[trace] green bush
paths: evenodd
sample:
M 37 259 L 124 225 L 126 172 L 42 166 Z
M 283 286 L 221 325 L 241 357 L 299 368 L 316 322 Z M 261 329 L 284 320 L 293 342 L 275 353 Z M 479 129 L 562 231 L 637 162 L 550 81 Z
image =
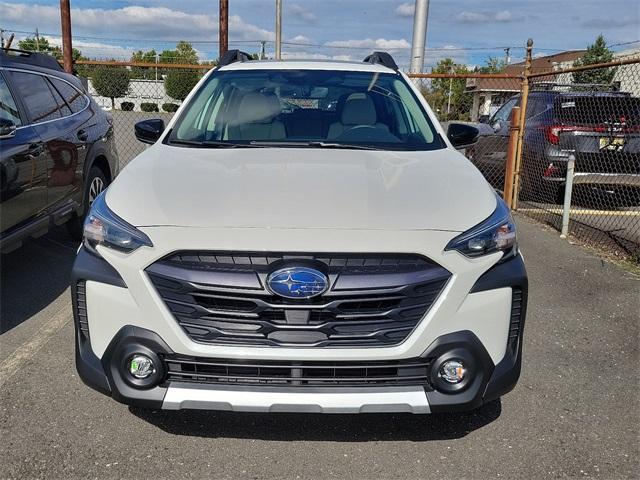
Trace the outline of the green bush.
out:
M 159 111 L 158 106 L 156 103 L 149 103 L 143 102 L 145 103 L 141 103 L 141 110 L 144 112 L 157 112 Z
M 106 97 L 111 99 L 112 108 L 115 108 L 115 104 L 114 99 L 123 97 L 128 93 L 130 79 L 129 72 L 126 68 L 118 67 L 98 67 L 92 74 L 91 80 L 94 88 L 98 95 Z
M 126 111 L 132 111 L 134 108 L 134 103 L 130 102 L 122 102 L 120 105 L 121 110 Z
M 162 105 L 162 109 L 163 111 L 171 113 L 176 112 L 179 107 L 179 105 L 174 103 L 163 103 Z
M 172 98 L 178 100 L 183 101 L 199 80 L 201 75 L 195 70 L 175 70 L 175 69 L 168 72 L 165 77 L 164 85 L 167 95 Z

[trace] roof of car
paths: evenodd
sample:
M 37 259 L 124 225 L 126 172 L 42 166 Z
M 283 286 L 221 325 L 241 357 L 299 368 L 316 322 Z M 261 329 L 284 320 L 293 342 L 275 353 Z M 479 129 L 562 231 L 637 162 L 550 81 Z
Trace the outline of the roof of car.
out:
M 219 71 L 242 70 L 285 70 L 292 69 L 325 70 L 348 71 L 390 73 L 396 73 L 393 69 L 386 67 L 382 65 L 364 62 L 329 60 L 297 60 L 263 60 L 240 62 L 236 62 L 220 67 Z
M 592 91 L 550 90 L 533 90 L 528 94 L 531 96 L 547 96 L 580 97 L 626 97 L 630 96 L 630 92 L 616 91 Z
M 10 49 L 8 50 L 0 49 L 0 54 L 1 64 L 4 66 L 18 66 L 22 67 L 27 66 L 39 67 L 58 72 L 63 72 L 62 68 L 56 59 L 52 56 L 47 54 Z

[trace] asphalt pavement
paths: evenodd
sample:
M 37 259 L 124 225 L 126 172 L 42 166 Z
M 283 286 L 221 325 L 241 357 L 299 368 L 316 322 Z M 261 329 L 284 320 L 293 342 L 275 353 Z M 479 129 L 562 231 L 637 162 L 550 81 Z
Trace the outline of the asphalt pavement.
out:
M 558 238 L 557 232 L 548 231 L 520 216 L 520 240 L 530 277 L 530 301 L 525 333 L 523 374 L 516 389 L 502 399 L 471 413 L 422 416 L 400 415 L 325 415 L 224 413 L 193 411 L 169 412 L 132 409 L 83 386 L 74 369 L 73 334 L 68 279 L 76 246 L 61 228 L 2 257 L 0 365 L 0 478 L 364 478 L 531 478 L 564 477 L 637 478 L 640 471 L 640 391 L 639 346 L 640 278 Z

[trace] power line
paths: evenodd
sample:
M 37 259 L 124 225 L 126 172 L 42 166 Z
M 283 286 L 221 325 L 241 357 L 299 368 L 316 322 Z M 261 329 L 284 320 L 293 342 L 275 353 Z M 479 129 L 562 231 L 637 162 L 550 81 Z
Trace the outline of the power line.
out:
M 219 41 L 213 40 L 155 39 L 141 38 L 137 39 L 133 38 L 121 38 L 79 35 L 74 35 L 73 38 L 81 40 L 97 40 L 109 42 L 156 43 L 156 44 L 185 42 L 191 44 L 214 45 L 218 45 Z M 445 51 L 503 51 L 507 48 L 514 50 L 525 50 L 526 46 L 512 45 L 504 45 L 492 47 L 433 47 L 425 49 L 430 52 Z M 283 45 L 333 49 L 360 50 L 370 50 L 376 46 L 366 46 L 332 45 L 330 41 L 325 44 L 283 41 Z M 237 44 L 260 44 L 263 42 L 267 44 L 275 44 L 275 40 L 254 39 L 256 40 L 236 40 L 230 39 L 228 43 Z M 640 43 L 640 40 L 629 41 L 611 44 L 607 47 L 614 47 L 631 45 Z M 543 51 L 556 52 L 565 51 L 567 47 L 559 48 L 545 48 L 533 47 L 537 51 Z M 397 47 L 387 47 L 386 50 L 410 50 L 411 46 L 399 46 Z M 60 33 L 50 33 L 39 32 L 40 36 L 62 37 Z M 4 29 L 6 31 L 10 31 L 20 34 L 33 35 L 33 31 L 10 30 Z

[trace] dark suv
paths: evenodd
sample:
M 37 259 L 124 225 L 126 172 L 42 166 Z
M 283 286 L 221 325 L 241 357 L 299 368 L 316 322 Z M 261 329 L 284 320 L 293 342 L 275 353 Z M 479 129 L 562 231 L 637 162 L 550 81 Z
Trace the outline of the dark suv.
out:
M 67 222 L 71 233 L 79 239 L 83 220 L 90 204 L 117 174 L 118 164 L 113 137 L 112 118 L 92 100 L 78 78 L 64 72 L 53 57 L 25 52 L 0 50 L 0 248 L 4 252 L 17 248 L 25 238 L 39 236 L 47 232 L 50 226 Z
M 555 87 L 540 91 L 533 91 L 529 94 L 523 147 L 521 192 L 523 199 L 561 204 L 563 197 L 569 149 L 575 151 L 574 195 L 578 203 L 607 207 L 622 207 L 640 205 L 640 99 L 620 91 L 570 91 L 568 87 Z M 496 188 L 502 189 L 504 181 L 505 155 L 509 132 L 509 120 L 513 107 L 519 105 L 520 95 L 511 98 L 482 126 L 479 142 L 466 154 Z

